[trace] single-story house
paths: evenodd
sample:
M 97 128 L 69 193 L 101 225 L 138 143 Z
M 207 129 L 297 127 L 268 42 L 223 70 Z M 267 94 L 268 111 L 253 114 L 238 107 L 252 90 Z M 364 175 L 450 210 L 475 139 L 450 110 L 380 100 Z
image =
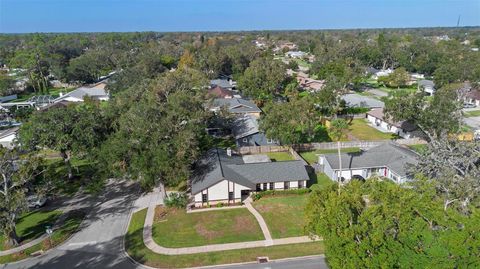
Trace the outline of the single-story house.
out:
M 215 112 L 219 111 L 222 107 L 226 107 L 230 113 L 238 115 L 240 114 L 247 115 L 251 115 L 256 117 L 256 118 L 260 117 L 261 112 L 262 112 L 258 106 L 252 102 L 248 100 L 240 98 L 230 98 L 226 99 L 222 98 L 218 98 L 213 100 L 213 104 L 210 108 L 211 111 Z
M 476 89 L 472 88 L 465 94 L 465 99 L 466 103 L 474 104 L 476 107 L 480 106 L 480 89 Z
M 348 106 L 352 107 L 371 108 L 369 109 L 376 108 L 383 108 L 385 103 L 377 99 L 366 96 L 364 96 L 354 93 L 350 93 L 352 94 L 346 94 L 342 96 L 342 99 L 346 102 Z
M 366 113 L 367 119 L 372 125 L 378 129 L 383 132 L 394 133 L 401 137 L 405 138 L 422 137 L 422 132 L 415 125 L 408 121 L 393 122 L 385 117 L 383 110 L 383 108 L 375 108 Z
M 325 84 L 325 80 L 317 80 L 309 78 L 309 75 L 303 72 L 294 72 L 290 70 L 287 70 L 287 74 L 291 76 L 296 76 L 296 79 L 302 89 L 306 90 L 310 92 L 317 92 L 321 90 Z
M 390 75 L 394 70 L 389 68 L 387 69 L 383 69 L 379 70 L 372 75 L 373 80 L 374 79 L 378 79 L 378 78 Z
M 340 166 L 338 154 L 329 154 L 319 155 L 318 164 L 323 167 L 323 171 L 331 180 L 345 182 L 355 178 L 362 180 L 375 176 L 380 176 L 388 178 L 397 183 L 403 183 L 407 181 L 409 177 L 407 171 L 409 165 L 414 165 L 418 163 L 417 159 L 418 155 L 414 152 L 408 149 L 402 147 L 391 142 L 357 153 L 345 153 L 341 154 L 342 172 L 340 178 Z
M 0 145 L 9 149 L 13 148 L 16 137 L 19 127 L 13 127 L 15 128 L 11 128 L 3 130 L 0 131 Z
M 305 58 L 307 55 L 308 54 L 302 51 L 289 51 L 285 54 L 287 57 L 294 58 L 302 59 Z
M 239 155 L 234 154 L 231 150 L 215 149 L 210 150 L 197 162 L 195 171 L 190 181 L 191 191 L 195 207 L 199 207 L 221 203 L 232 204 L 241 202 L 245 199 L 253 192 L 268 190 L 283 190 L 290 189 L 305 188 L 309 177 L 304 165 L 300 160 L 290 161 L 271 162 L 266 157 L 267 162 L 261 158 L 256 158 L 253 160 L 262 162 L 247 162 Z
M 236 82 L 231 79 L 215 79 L 210 81 L 210 87 L 213 88 L 217 86 L 229 90 L 235 90 L 236 84 Z
M 421 80 L 419 81 L 418 82 L 418 90 L 426 93 L 430 95 L 433 95 L 435 92 L 436 91 L 435 86 L 433 81 L 429 80 Z
M 232 126 L 232 132 L 236 141 L 236 144 L 238 147 L 251 146 L 278 145 L 278 141 L 272 139 L 268 139 L 263 132 L 260 132 L 258 126 L 257 118 L 251 115 L 244 115 L 244 116 L 236 118 Z
M 80 87 L 70 92 L 65 94 L 61 94 L 60 97 L 56 98 L 54 102 L 64 101 L 73 102 L 83 102 L 85 97 L 89 97 L 95 100 L 104 101 L 108 101 L 109 99 L 109 94 L 104 90 L 106 89 L 98 88 L 94 88 Z

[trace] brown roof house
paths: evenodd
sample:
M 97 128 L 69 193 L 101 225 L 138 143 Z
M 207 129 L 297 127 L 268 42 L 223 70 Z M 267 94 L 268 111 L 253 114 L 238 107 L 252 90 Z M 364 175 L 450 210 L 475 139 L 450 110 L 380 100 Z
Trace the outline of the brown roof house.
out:
M 229 90 L 228 90 L 217 85 L 208 90 L 208 97 L 217 98 L 222 98 L 226 99 L 233 98 L 235 94 L 233 91 Z

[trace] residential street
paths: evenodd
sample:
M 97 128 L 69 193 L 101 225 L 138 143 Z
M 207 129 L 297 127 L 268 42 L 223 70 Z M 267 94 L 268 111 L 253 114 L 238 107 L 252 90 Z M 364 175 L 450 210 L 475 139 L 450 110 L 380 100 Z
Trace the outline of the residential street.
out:
M 123 236 L 126 229 L 130 211 L 139 196 L 137 186 L 130 183 L 120 182 L 112 182 L 106 188 L 107 192 L 96 199 L 74 199 L 67 203 L 76 208 L 92 208 L 83 224 L 81 230 L 61 246 L 39 257 L 32 258 L 16 263 L 1 265 L 0 268 L 8 269 L 12 268 L 19 269 L 33 268 L 46 269 L 79 269 L 89 268 L 142 269 L 149 268 L 135 264 L 124 255 L 123 246 Z M 312 269 L 327 268 L 323 257 L 287 260 L 265 264 L 248 264 L 215 268 L 240 268 L 244 269 L 275 268 L 281 269 L 300 268 Z M 136 205 L 144 203 L 148 196 L 144 196 Z

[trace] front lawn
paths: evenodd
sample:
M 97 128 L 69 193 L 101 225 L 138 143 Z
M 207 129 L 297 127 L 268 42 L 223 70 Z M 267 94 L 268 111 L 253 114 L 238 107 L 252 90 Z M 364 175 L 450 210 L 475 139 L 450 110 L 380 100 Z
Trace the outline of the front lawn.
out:
M 295 160 L 293 156 L 288 152 L 268 152 L 270 153 L 265 153 L 273 162 L 280 161 L 286 161 Z
M 409 148 L 416 152 L 420 154 L 424 152 L 427 148 L 427 144 L 417 144 L 413 145 L 408 145 Z
M 471 111 L 468 111 L 464 112 L 465 117 L 480 117 L 480 110 L 475 110 Z
M 62 212 L 57 210 L 53 211 L 42 211 L 39 210 L 26 213 L 21 216 L 17 224 L 16 229 L 18 235 L 22 240 L 21 244 L 32 240 L 44 234 L 47 226 L 52 226 L 56 221 Z M 5 237 L 2 233 L 0 236 L 0 250 L 4 250 L 7 248 L 6 243 L 7 242 Z
M 254 262 L 258 256 L 266 256 L 272 259 L 278 259 L 283 258 L 322 254 L 324 250 L 323 242 L 304 243 L 292 245 L 285 245 L 266 247 L 204 253 L 184 255 L 165 255 L 154 253 L 146 247 L 143 241 L 143 228 L 146 215 L 148 209 L 144 209 L 133 214 L 125 240 L 125 247 L 128 254 L 134 259 L 139 262 L 149 266 L 161 268 L 177 268 L 194 267 L 234 263 L 247 262 Z
M 273 238 L 281 238 L 299 236 L 305 235 L 304 230 L 305 223 L 304 210 L 308 196 L 309 195 L 285 195 L 283 196 L 266 196 L 254 202 L 253 205 L 263 217 L 268 227 Z
M 300 152 L 299 154 L 310 164 L 316 163 L 318 161 L 318 157 L 317 154 L 331 154 L 336 153 L 339 151 L 336 149 L 329 149 L 325 150 L 320 150 L 310 151 Z M 343 148 L 341 149 L 341 153 L 350 153 L 361 152 L 360 148 L 354 147 L 350 148 Z
M 35 245 L 20 252 L 13 254 L 2 256 L 0 258 L 0 264 L 10 263 L 24 259 L 29 257 L 33 253 L 41 250 L 45 251 L 59 245 L 69 238 L 72 234 L 76 232 L 84 218 L 85 213 L 81 211 L 70 211 L 66 217 L 60 228 L 54 230 L 52 234 L 49 239 L 45 239 L 40 243 Z
M 384 133 L 368 125 L 368 124 L 366 119 L 355 119 L 351 122 L 349 130 L 350 134 L 359 140 L 384 140 L 393 139 L 396 137 L 395 134 L 389 133 Z
M 170 209 L 163 207 L 156 207 L 155 220 L 153 227 L 153 240 L 162 246 L 174 248 L 183 247 L 200 246 L 204 245 L 250 241 L 264 240 L 263 234 L 255 218 L 247 209 L 243 208 L 201 212 L 193 213 L 188 213 L 183 209 Z

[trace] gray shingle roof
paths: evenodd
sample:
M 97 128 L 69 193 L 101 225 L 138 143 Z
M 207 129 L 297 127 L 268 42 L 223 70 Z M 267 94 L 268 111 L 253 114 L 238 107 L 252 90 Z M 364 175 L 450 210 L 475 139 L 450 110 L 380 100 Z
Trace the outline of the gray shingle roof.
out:
M 407 176 L 407 166 L 416 164 L 418 155 L 414 152 L 408 149 L 390 143 L 386 143 L 368 150 L 357 153 L 345 153 L 341 154 L 342 164 L 342 168 L 347 169 L 369 168 L 378 167 L 387 167 L 400 176 Z M 325 158 L 334 170 L 339 170 L 339 165 L 338 154 L 325 154 Z
M 108 96 L 107 92 L 103 89 L 99 88 L 94 88 L 80 87 L 54 100 L 56 102 L 60 101 L 68 97 L 72 97 L 80 99 L 83 99 L 85 95 L 86 96 L 94 97 L 103 96 Z
M 213 87 L 214 86 L 218 86 L 222 88 L 231 89 L 233 86 L 228 80 L 224 79 L 215 79 L 210 81 L 210 85 Z
M 242 138 L 259 132 L 258 123 L 256 119 L 252 116 L 245 115 L 244 117 L 237 118 L 233 123 L 232 127 L 232 131 L 235 138 L 236 139 L 240 139 Z
M 342 96 L 342 99 L 350 106 L 356 107 L 375 108 L 383 108 L 385 103 L 381 101 L 370 97 L 362 96 L 358 94 L 347 94 Z
M 298 180 L 308 180 L 309 178 L 305 167 L 301 161 L 264 162 L 260 163 L 251 163 L 245 164 L 241 156 L 237 155 L 227 156 L 226 151 L 222 149 L 211 149 L 205 155 L 196 165 L 196 169 L 191 181 L 192 185 L 191 193 L 195 194 L 207 188 L 212 186 L 225 179 L 229 180 L 241 185 L 252 189 L 256 189 L 256 184 L 261 183 L 278 182 Z
M 240 98 L 229 98 L 227 99 L 216 99 L 213 101 L 213 105 L 217 107 L 227 107 L 230 112 L 233 113 L 257 113 L 262 111 L 252 102 L 251 101 Z
M 434 82 L 430 80 L 420 80 L 419 82 L 418 80 L 418 84 L 419 86 L 428 87 L 426 86 L 434 87 Z

